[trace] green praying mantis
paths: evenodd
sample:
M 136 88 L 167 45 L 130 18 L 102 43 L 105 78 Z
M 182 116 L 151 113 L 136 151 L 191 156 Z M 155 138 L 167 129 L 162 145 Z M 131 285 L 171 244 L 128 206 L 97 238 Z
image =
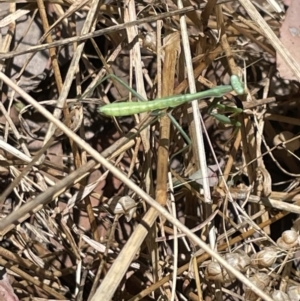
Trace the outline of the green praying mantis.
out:
M 147 112 L 156 112 L 162 110 L 176 107 L 191 101 L 214 97 L 216 98 L 211 105 L 211 107 L 221 107 L 217 99 L 233 91 L 233 90 L 239 95 L 245 94 L 244 85 L 237 75 L 232 75 L 230 85 L 225 85 L 217 86 L 207 90 L 192 94 L 176 95 L 157 99 L 150 101 L 144 99 L 134 90 L 127 85 L 119 78 L 113 74 L 110 74 L 105 77 L 94 86 L 95 87 L 101 82 L 109 78 L 118 82 L 128 89 L 134 96 L 141 100 L 140 102 L 118 102 L 107 104 L 98 108 L 99 113 L 106 116 L 115 117 L 127 116 Z M 222 114 L 209 112 L 210 114 L 222 123 L 231 124 L 238 127 L 239 123 Z M 167 113 L 170 119 L 186 140 L 189 146 L 191 143 L 190 139 L 182 129 L 174 117 L 169 113 Z M 224 106 L 221 108 L 227 108 L 229 112 L 233 113 L 234 115 L 239 114 L 242 110 L 239 108 Z M 85 98 L 93 89 L 85 93 L 80 99 Z
M 208 90 L 192 94 L 178 95 L 166 97 L 149 101 L 142 99 L 134 90 L 130 88 L 130 91 L 137 97 L 144 101 L 140 102 L 118 102 L 109 104 L 99 107 L 98 111 L 102 114 L 113 117 L 122 116 L 127 116 L 135 114 L 166 109 L 173 108 L 194 100 L 198 100 L 211 97 L 215 97 L 219 98 L 230 92 L 234 90 L 238 95 L 244 94 L 244 89 L 243 84 L 240 80 L 238 76 L 232 74 L 231 79 L 231 85 L 225 85 L 217 86 Z M 124 84 L 120 79 L 112 75 L 111 76 L 115 79 L 122 84 Z

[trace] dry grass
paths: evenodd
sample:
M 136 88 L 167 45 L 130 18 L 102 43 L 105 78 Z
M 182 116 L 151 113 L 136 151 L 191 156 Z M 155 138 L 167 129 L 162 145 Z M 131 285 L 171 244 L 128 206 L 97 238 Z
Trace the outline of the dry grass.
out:
M 267 7 L 254 6 L 250 0 L 210 2 L 193 7 L 190 2 L 165 2 L 111 1 L 105 4 L 98 1 L 39 1 L 17 4 L 13 1 L 1 2 L 8 7 L 0 26 L 10 29 L 3 35 L 0 55 L 2 88 L 0 157 L 1 163 L 1 178 L 0 265 L 5 267 L 17 296 L 23 300 L 39 298 L 61 300 L 212 300 L 256 300 L 259 296 L 265 300 L 283 300 L 282 294 L 276 299 L 275 294 L 297 292 L 299 279 L 298 242 L 299 186 L 299 112 L 295 93 L 299 90 L 298 82 L 283 81 L 276 70 L 276 52 L 300 79 L 298 64 L 277 38 L 280 26 L 280 15 Z M 212 117 L 207 108 L 209 101 L 195 102 L 174 109 L 171 113 L 191 138 L 193 146 L 184 148 L 186 142 L 164 113 L 157 117 L 147 113 L 115 119 L 99 115 L 97 105 L 120 100 L 136 101 L 121 84 L 110 80 L 98 83 L 108 73 L 114 73 L 138 92 L 143 98 L 152 99 L 176 94 L 191 93 L 217 85 L 228 84 L 232 73 L 243 77 L 247 94 L 237 97 L 233 91 L 221 101 L 228 105 L 242 107 L 243 113 L 230 117 L 242 123 L 240 128 L 224 124 Z M 197 181 L 187 180 L 197 171 Z M 34 24 L 40 29 L 30 37 Z

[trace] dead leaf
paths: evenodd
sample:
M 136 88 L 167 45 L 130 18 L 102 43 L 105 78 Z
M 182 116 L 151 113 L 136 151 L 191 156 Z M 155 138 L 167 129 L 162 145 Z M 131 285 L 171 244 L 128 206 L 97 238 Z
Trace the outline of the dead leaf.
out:
M 3 278 L 4 279 L 0 280 L 0 301 L 19 301 L 18 297 L 16 296 L 12 287 L 9 281 L 7 274 L 4 274 Z
M 290 52 L 294 59 L 300 64 L 300 54 L 299 50 L 300 46 L 300 21 L 299 17 L 300 7 L 300 2 L 299 0 L 292 1 L 288 10 L 286 14 L 286 17 L 284 21 L 280 30 L 280 40 Z M 282 59 L 281 56 L 277 55 L 277 67 L 281 77 L 288 80 L 297 80 L 297 79 L 292 71 L 285 63 Z

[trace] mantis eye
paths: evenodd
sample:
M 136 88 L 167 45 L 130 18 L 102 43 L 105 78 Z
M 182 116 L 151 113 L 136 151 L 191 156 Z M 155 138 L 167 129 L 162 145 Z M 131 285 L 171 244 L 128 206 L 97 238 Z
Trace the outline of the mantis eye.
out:
M 232 75 L 231 78 L 231 85 L 234 90 L 238 95 L 242 95 L 245 94 L 244 85 L 240 79 L 237 75 Z

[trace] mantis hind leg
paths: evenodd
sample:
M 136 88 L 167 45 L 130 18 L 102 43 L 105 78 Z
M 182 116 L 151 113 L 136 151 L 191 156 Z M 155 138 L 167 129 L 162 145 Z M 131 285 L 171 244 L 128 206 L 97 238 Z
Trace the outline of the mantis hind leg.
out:
M 170 157 L 170 161 L 176 156 L 181 153 L 188 148 L 192 144 L 191 140 L 187 134 L 185 132 L 177 121 L 171 114 L 172 113 L 167 113 L 160 111 L 152 111 L 151 114 L 158 117 L 162 115 L 167 114 L 168 118 L 170 119 L 172 123 L 175 127 L 180 133 L 184 139 L 187 145 L 185 146 L 179 151 L 174 154 Z
M 102 78 L 101 78 L 91 85 L 91 88 L 88 88 L 83 94 L 80 98 L 79 100 L 81 100 L 84 98 L 88 97 L 94 91 L 96 87 L 106 80 L 109 79 L 110 79 L 114 82 L 115 81 L 122 85 L 124 87 L 129 91 L 138 99 L 142 101 L 148 101 L 145 99 L 138 93 L 132 88 L 128 85 L 125 82 L 115 75 L 111 73 L 109 73 L 109 74 Z
M 187 145 L 185 146 L 179 151 L 174 154 L 170 157 L 170 161 L 176 156 L 184 151 L 188 148 L 189 148 L 192 143 L 190 138 L 189 137 L 184 131 L 175 118 L 169 113 L 167 113 L 168 116 L 175 127 L 181 134 L 184 139 L 185 140 Z

